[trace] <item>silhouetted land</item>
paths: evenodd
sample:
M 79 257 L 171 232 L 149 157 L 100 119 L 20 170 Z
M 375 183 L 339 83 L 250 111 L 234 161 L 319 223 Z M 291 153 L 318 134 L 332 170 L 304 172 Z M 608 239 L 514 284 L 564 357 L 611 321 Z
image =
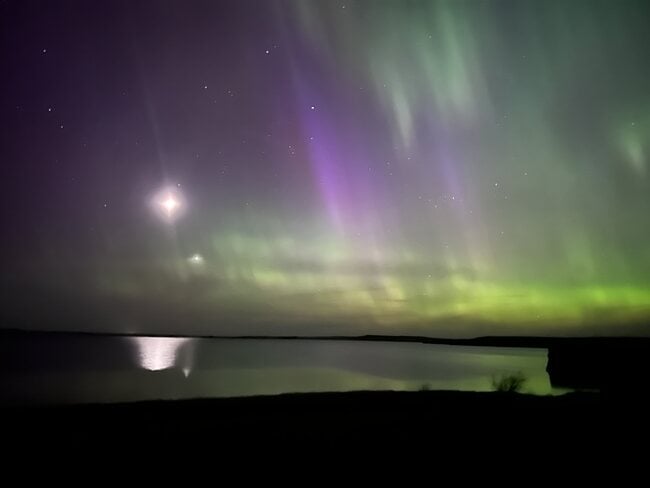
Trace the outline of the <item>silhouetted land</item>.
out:
M 549 349 L 548 370 L 555 384 L 597 388 L 601 391 L 571 393 L 560 396 L 539 396 L 516 394 L 439 391 L 319 393 L 252 397 L 44 407 L 0 407 L 0 429 L 5 446 L 23 446 L 30 457 L 71 449 L 92 453 L 94 449 L 108 447 L 144 453 L 187 451 L 198 447 L 213 455 L 226 451 L 246 456 L 264 456 L 268 453 L 295 452 L 309 453 L 310 447 L 327 447 L 334 454 L 343 449 L 370 449 L 387 453 L 410 449 L 425 453 L 430 460 L 437 455 L 463 460 L 484 457 L 501 459 L 506 472 L 514 454 L 520 460 L 536 454 L 547 468 L 563 462 L 578 467 L 577 459 L 595 460 L 618 454 L 628 456 L 643 453 L 650 431 L 650 402 L 646 397 L 650 340 L 595 338 L 584 339 L 489 337 L 466 340 L 457 340 L 405 337 L 367 336 L 355 338 L 318 338 L 325 339 L 420 342 L 436 344 L 523 347 L 544 347 Z M 4 331 L 0 335 L 17 334 L 27 338 L 33 333 Z
M 629 448 L 639 442 L 645 443 L 647 434 L 647 406 L 644 402 L 604 396 L 597 393 L 574 393 L 556 397 L 543 397 L 515 394 L 425 391 L 421 392 L 372 392 L 293 394 L 275 396 L 223 399 L 146 402 L 139 403 L 54 407 L 0 408 L 0 424 L 4 442 L 37 445 L 40 449 L 57 448 L 63 445 L 84 449 L 114 445 L 143 450 L 182 451 L 202 443 L 212 449 L 241 450 L 261 453 L 260 449 L 288 448 L 298 450 L 311 446 L 368 447 L 395 450 L 422 446 L 431 454 L 438 452 L 465 458 L 497 452 L 527 454 L 526 448 L 548 449 L 547 455 L 550 460 L 563 455 L 597 454 Z
M 504 347 L 547 348 L 560 345 L 568 345 L 583 344 L 587 347 L 612 345 L 616 346 L 644 348 L 650 349 L 650 337 L 553 337 L 531 336 L 486 336 L 471 338 L 440 338 L 423 336 L 403 335 L 370 335 L 348 336 L 282 336 L 252 335 L 230 336 L 217 335 L 147 334 L 139 334 L 69 331 L 33 331 L 5 328 L 0 328 L 0 339 L 7 337 L 38 335 L 46 335 L 57 336 L 61 335 L 72 336 L 79 335 L 127 337 L 131 336 L 152 337 L 184 337 L 210 339 L 297 340 L 342 340 L 351 341 L 402 342 L 447 345 Z

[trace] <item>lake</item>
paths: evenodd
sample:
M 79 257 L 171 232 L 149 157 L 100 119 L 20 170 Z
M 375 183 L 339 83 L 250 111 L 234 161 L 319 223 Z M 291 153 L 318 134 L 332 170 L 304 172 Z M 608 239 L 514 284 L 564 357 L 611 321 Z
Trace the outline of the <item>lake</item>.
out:
M 546 369 L 547 349 L 434 345 L 415 343 L 342 340 L 230 339 L 98 336 L 77 334 L 25 334 L 3 340 L 0 349 L 1 400 L 3 404 L 38 404 L 135 401 L 157 399 L 267 395 L 282 393 L 365 390 L 417 390 L 421 389 L 491 391 L 494 376 L 522 372 L 527 379 L 523 391 L 541 395 L 562 393 L 566 390 L 552 389 Z

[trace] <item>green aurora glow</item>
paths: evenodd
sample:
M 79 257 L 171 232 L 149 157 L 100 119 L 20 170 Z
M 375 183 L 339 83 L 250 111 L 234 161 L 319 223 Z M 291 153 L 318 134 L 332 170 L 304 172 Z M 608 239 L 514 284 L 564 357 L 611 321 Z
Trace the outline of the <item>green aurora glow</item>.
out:
M 75 212 L 66 229 L 46 224 L 38 237 L 21 235 L 11 242 L 33 254 L 11 253 L 15 295 L 5 298 L 8 320 L 27 326 L 186 334 L 413 334 L 455 336 L 510 334 L 527 335 L 646 334 L 650 308 L 650 44 L 648 3 L 627 1 L 298 1 L 267 2 L 255 9 L 250 3 L 177 7 L 150 6 L 158 22 L 173 29 L 163 35 L 135 12 L 143 99 L 111 113 L 109 121 L 87 126 L 49 143 L 64 165 L 90 165 L 77 188 L 66 182 L 66 197 L 91 210 Z M 188 202 L 186 215 L 169 225 L 148 214 L 147 195 L 165 182 L 180 183 Z M 25 208 L 27 182 L 14 175 L 12 195 Z M 51 201 L 53 222 L 64 220 L 70 205 Z M 237 25 L 230 30 L 209 26 L 220 14 Z M 149 123 L 126 120 L 131 109 Z M 63 85 L 82 82 L 71 74 Z M 228 42 L 232 53 L 215 47 Z M 17 150 L 3 154 L 18 161 Z M 202 262 L 187 260 L 196 252 Z M 112 148 L 116 138 L 124 149 Z

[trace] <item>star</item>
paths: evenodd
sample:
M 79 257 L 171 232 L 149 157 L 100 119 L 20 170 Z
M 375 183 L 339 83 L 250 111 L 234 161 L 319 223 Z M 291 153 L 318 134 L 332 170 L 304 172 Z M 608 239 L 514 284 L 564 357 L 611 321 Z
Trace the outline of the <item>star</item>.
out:
M 160 204 L 170 216 L 176 211 L 180 204 L 176 198 L 175 199 L 173 195 L 169 194 L 160 202 Z
M 177 185 L 165 187 L 154 195 L 150 202 L 150 204 L 155 212 L 164 220 L 168 222 L 175 221 L 185 210 L 185 200 L 179 190 Z

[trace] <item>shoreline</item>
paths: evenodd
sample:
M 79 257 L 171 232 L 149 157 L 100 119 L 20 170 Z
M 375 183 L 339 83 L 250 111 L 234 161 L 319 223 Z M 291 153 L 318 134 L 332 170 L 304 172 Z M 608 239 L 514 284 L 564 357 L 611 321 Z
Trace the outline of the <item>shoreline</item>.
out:
M 498 347 L 529 348 L 548 348 L 560 345 L 564 346 L 576 344 L 583 344 L 591 346 L 616 345 L 635 345 L 650 348 L 650 337 L 638 336 L 573 336 L 569 337 L 535 336 L 481 336 L 470 338 L 447 338 L 411 335 L 382 335 L 382 334 L 315 336 L 281 335 L 196 335 L 162 334 L 120 333 L 107 332 L 31 330 L 11 328 L 0 329 L 0 336 L 10 336 L 14 337 L 36 335 L 46 336 L 129 337 L 174 338 L 229 340 L 269 340 L 298 341 L 343 341 L 417 343 L 437 345 Z

